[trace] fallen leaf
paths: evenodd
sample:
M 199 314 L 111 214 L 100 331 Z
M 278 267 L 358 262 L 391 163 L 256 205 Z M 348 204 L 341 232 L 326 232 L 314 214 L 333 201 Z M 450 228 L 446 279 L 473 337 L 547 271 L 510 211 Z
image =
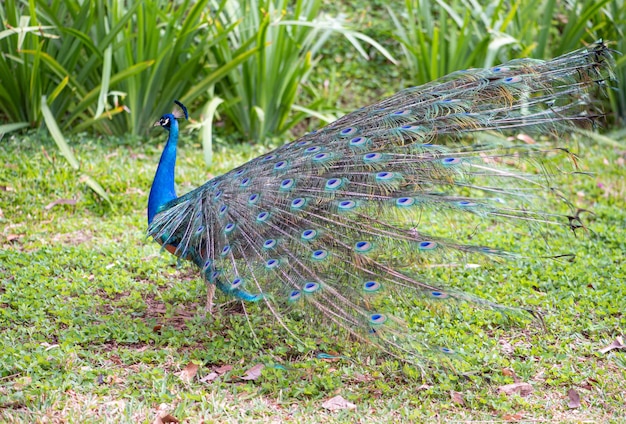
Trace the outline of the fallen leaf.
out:
M 220 376 L 220 374 L 214 371 L 213 371 L 207 375 L 199 380 L 202 383 L 206 383 L 211 382 Z
M 44 207 L 45 210 L 49 210 L 53 208 L 54 206 L 63 204 L 70 205 L 75 205 L 77 200 L 73 199 L 57 199 Z
M 617 349 L 625 349 L 626 345 L 624 345 L 623 338 L 622 336 L 618 336 L 611 344 L 601 349 L 600 348 L 600 353 L 606 353 L 612 350 Z
M 356 405 L 346 400 L 342 396 L 338 395 L 325 401 L 322 405 L 322 407 L 331 411 L 341 410 L 346 409 L 355 409 Z
M 162 418 L 163 423 L 179 423 L 180 421 L 176 418 L 169 414 L 168 414 L 163 417 Z
M 506 421 L 518 421 L 522 419 L 523 419 L 524 415 L 522 412 L 518 412 L 514 414 L 505 414 L 502 418 Z
M 451 396 L 451 400 L 455 403 L 460 405 L 464 405 L 465 404 L 463 396 L 460 392 L 452 391 L 450 392 Z
M 161 332 L 162 326 L 160 325 L 156 325 L 154 326 L 152 331 L 155 333 L 156 333 L 160 334 Z
M 213 369 L 213 371 L 201 379 L 199 381 L 203 383 L 207 383 L 212 381 L 219 377 L 227 372 L 231 371 L 233 367 L 230 365 L 223 365 L 223 366 Z
M 245 375 L 240 378 L 243 380 L 255 380 L 259 378 L 264 367 L 264 365 L 262 364 L 258 364 L 247 370 Z
M 5 185 L 0 185 L 0 191 L 5 191 L 10 192 L 14 191 L 13 187 Z
M 502 371 L 504 375 L 512 377 L 515 383 L 519 383 L 520 381 L 520 379 L 512 369 L 508 368 L 504 368 Z
M 214 369 L 214 373 L 215 372 L 221 375 L 225 374 L 227 372 L 231 371 L 233 367 L 231 366 L 233 365 L 224 365 L 220 367 Z
M 191 362 L 180 372 L 179 376 L 182 381 L 186 383 L 190 383 L 196 375 L 198 371 L 199 367 L 198 365 L 192 362 Z
M 568 403 L 568 407 L 571 409 L 579 408 L 581 406 L 580 397 L 579 393 L 574 389 L 570 388 L 567 393 L 569 399 Z
M 171 415 L 166 413 L 161 412 L 157 414 L 157 416 L 153 422 L 153 424 L 162 424 L 175 423 L 179 423 L 180 421 L 176 418 Z
M 498 387 L 498 391 L 507 395 L 518 394 L 523 397 L 528 395 L 533 392 L 533 387 L 529 383 L 523 382 L 514 383 Z
M 176 418 L 167 412 L 172 408 L 167 404 L 161 403 L 158 408 L 157 414 L 152 424 L 158 424 L 179 423 L 180 421 Z
M 6 236 L 6 240 L 9 242 L 13 242 L 19 240 L 22 236 L 23 235 L 13 234 L 9 234 Z

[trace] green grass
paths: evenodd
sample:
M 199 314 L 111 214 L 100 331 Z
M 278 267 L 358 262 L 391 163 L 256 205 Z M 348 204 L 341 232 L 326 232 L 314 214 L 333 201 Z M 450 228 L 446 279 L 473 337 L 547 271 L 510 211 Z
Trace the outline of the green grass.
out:
M 82 135 L 72 140 L 85 170 L 102 182 L 116 207 L 114 211 L 75 178 L 50 140 L 35 133 L 4 140 L 0 147 L 0 278 L 0 422 L 153 422 L 161 403 L 171 415 L 189 422 L 291 421 L 314 422 L 502 420 L 520 415 L 521 420 L 620 421 L 625 419 L 626 352 L 616 350 L 602 355 L 599 350 L 625 332 L 626 268 L 624 262 L 626 219 L 624 150 L 581 145 L 582 169 L 596 174 L 562 177 L 562 190 L 580 206 L 596 213 L 588 216 L 589 233 L 579 232 L 577 237 L 564 231 L 549 238 L 553 250 L 578 254 L 575 263 L 541 259 L 510 261 L 470 270 L 451 269 L 427 271 L 446 279 L 453 286 L 507 304 L 529 306 L 544 313 L 546 329 L 529 320 L 512 323 L 466 305 L 445 309 L 447 318 L 434 314 L 422 331 L 427 335 L 443 330 L 462 340 L 468 375 L 439 371 L 425 375 L 379 356 L 333 332 L 301 328 L 302 344 L 289 337 L 265 310 L 248 306 L 250 323 L 237 305 L 224 306 L 216 317 L 203 318 L 204 285 L 191 267 L 177 268 L 174 259 L 145 237 L 145 206 L 150 183 L 165 136 L 159 132 L 155 143 L 141 144 L 137 140 L 109 139 L 94 140 Z M 203 169 L 199 147 L 184 134 L 176 173 L 181 194 L 211 178 Z M 245 145 L 229 149 L 217 147 L 214 173 L 220 173 L 267 150 L 268 146 Z M 528 397 L 501 395 L 496 388 L 514 382 L 507 369 L 535 387 Z M 529 237 L 512 240 L 502 229 L 489 236 L 505 245 L 512 243 L 531 258 L 538 242 Z M 338 394 L 357 405 L 356 410 L 330 412 L 320 407 L 323 401 Z M 188 384 L 177 375 L 192 361 L 200 366 L 197 377 Z M 255 363 L 267 364 L 260 378 L 250 382 L 240 379 Z M 220 365 L 231 365 L 233 370 L 207 383 L 198 381 Z M 582 407 L 568 410 L 567 391 L 572 387 L 582 395 Z M 319 350 L 349 357 L 331 360 L 317 359 Z M 450 392 L 460 392 L 465 404 L 454 403 Z M 60 199 L 75 199 L 75 204 L 48 205 Z

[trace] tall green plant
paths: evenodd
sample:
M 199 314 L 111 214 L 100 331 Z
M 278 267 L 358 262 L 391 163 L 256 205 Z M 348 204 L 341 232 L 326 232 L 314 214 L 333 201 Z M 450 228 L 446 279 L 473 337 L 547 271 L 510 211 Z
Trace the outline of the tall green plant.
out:
M 401 45 L 405 60 L 410 69 L 413 83 L 422 84 L 457 70 L 474 67 L 487 67 L 518 57 L 552 58 L 600 39 L 617 41 L 618 46 L 623 46 L 626 23 L 626 8 L 623 0 L 582 0 L 567 2 L 552 0 L 519 0 L 512 2 L 497 0 L 482 2 L 474 0 L 437 0 L 433 2 L 425 0 L 405 0 L 403 9 L 399 11 L 397 6 L 388 8 L 395 26 L 394 36 Z M 614 108 L 623 118 L 626 114 L 626 98 L 624 94 L 624 59 L 618 57 L 616 73 L 621 89 L 611 95 Z
M 181 96 L 190 100 L 208 98 L 208 92 L 214 83 L 257 50 L 253 45 L 216 68 L 210 68 L 206 51 L 213 41 L 223 37 L 232 27 L 208 31 L 207 1 L 138 0 L 134 1 L 104 0 L 97 2 L 74 0 L 32 0 L 28 1 L 6 0 L 0 4 L 0 17 L 3 26 L 0 32 L 0 122 L 9 122 L 0 126 L 0 133 L 45 124 L 68 163 L 75 171 L 80 171 L 80 162 L 74 155 L 63 134 L 90 129 L 102 134 L 137 134 L 149 128 L 154 117 L 170 106 L 173 99 Z M 106 193 L 93 178 L 79 173 L 81 180 L 106 199 Z
M 127 94 L 126 104 L 130 109 L 130 113 L 122 115 L 124 122 L 118 122 L 122 128 L 127 128 L 134 134 L 138 134 L 147 129 L 153 122 L 155 116 L 171 107 L 172 100 L 179 98 L 186 102 L 192 102 L 198 99 L 205 101 L 213 84 L 257 51 L 253 46 L 242 50 L 227 60 L 214 65 L 210 60 L 207 52 L 210 47 L 226 36 L 232 29 L 232 25 L 217 30 L 209 29 L 211 22 L 207 0 L 194 1 L 188 0 L 174 2 L 159 0 L 143 0 L 137 8 L 132 21 L 127 22 L 117 36 L 118 47 L 113 54 L 114 70 L 122 70 L 138 61 L 151 61 L 155 64 L 144 72 L 126 79 L 119 85 L 119 89 Z M 110 25 L 122 20 L 126 12 L 121 3 L 115 2 L 107 17 L 111 21 Z
M 32 0 L 26 3 L 15 0 L 7 0 L 0 4 L 0 17 L 5 28 L 0 34 L 0 81 L 0 112 L 8 122 L 27 122 L 35 128 L 42 122 L 41 97 L 47 96 L 52 115 L 65 133 L 89 129 L 108 134 L 137 134 L 148 128 L 155 115 L 168 108 L 173 98 L 184 97 L 190 100 L 207 96 L 208 89 L 220 78 L 256 51 L 254 46 L 214 68 L 208 60 L 207 49 L 233 27 L 209 30 L 208 0 L 194 1 L 141 0 L 133 1 L 105 0 L 97 2 Z
M 47 96 L 52 116 L 66 129 L 78 117 L 101 130 L 107 130 L 97 119 L 96 112 L 108 88 L 103 82 L 113 85 L 127 77 L 140 72 L 150 66 L 150 62 L 138 63 L 120 73 L 103 75 L 107 54 L 112 48 L 111 39 L 98 46 L 93 42 L 88 32 L 99 20 L 91 2 L 65 1 L 50 2 L 42 0 L 32 0 L 27 3 L 11 0 L 7 0 L 0 5 L 0 15 L 4 28 L 0 42 L 0 77 L 4 89 L 0 91 L 1 104 L 0 109 L 6 120 L 13 122 L 22 120 L 37 128 L 43 120 L 41 98 Z M 121 112 L 123 108 L 119 107 L 108 110 L 108 116 Z
M 368 44 L 393 61 L 392 57 L 383 47 L 367 36 L 347 28 L 341 20 L 320 16 L 321 0 L 299 0 L 290 2 L 286 0 L 215 0 L 210 3 L 216 11 L 214 24 L 210 27 L 216 32 L 232 23 L 237 24 L 227 36 L 210 47 L 211 57 L 215 63 L 225 63 L 250 46 L 258 46 L 258 52 L 238 67 L 230 72 L 216 86 L 216 94 L 225 102 L 218 107 L 238 133 L 248 139 L 257 141 L 269 136 L 280 136 L 307 117 L 313 115 L 324 120 L 333 119 L 317 111 L 324 101 L 320 95 L 305 106 L 296 103 L 299 86 L 305 82 L 318 61 L 320 48 L 332 35 L 342 35 L 360 52 L 366 56 L 362 43 Z
M 40 101 L 43 94 L 49 95 L 63 87 L 63 79 L 50 74 L 40 79 L 42 47 L 46 45 L 48 40 L 59 37 L 52 26 L 37 25 L 37 21 L 31 22 L 31 17 L 22 15 L 16 1 L 8 0 L 0 8 L 0 19 L 2 26 L 0 33 L 0 114 L 4 121 L 12 123 L 13 127 L 4 127 L 8 129 L 18 129 L 25 126 L 37 125 L 41 118 L 41 112 Z M 40 51 L 39 55 L 30 55 L 24 51 Z

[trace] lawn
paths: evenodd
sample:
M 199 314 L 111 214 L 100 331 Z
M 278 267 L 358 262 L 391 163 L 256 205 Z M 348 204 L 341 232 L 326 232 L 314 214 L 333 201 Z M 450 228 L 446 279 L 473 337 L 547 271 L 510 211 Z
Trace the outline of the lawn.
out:
M 97 130 L 140 115 L 126 115 L 120 105 L 118 116 L 109 122 L 106 114 L 80 124 L 91 132 L 64 133 L 80 164 L 80 173 L 71 168 L 45 129 L 0 134 L 0 423 L 66 423 L 351 422 L 626 422 L 626 138 L 626 130 L 604 128 L 610 139 L 571 134 L 558 141 L 578 155 L 579 172 L 556 175 L 552 183 L 583 212 L 585 228 L 574 233 L 565 227 L 533 232 L 489 222 L 483 223 L 488 232 L 461 228 L 466 239 L 519 252 L 513 260 L 480 261 L 476 266 L 442 261 L 419 271 L 423 277 L 507 306 L 531 309 L 539 319 L 525 313 L 505 315 L 463 303 L 397 301 L 397 312 L 413 316 L 416 334 L 454 339 L 457 356 L 452 368 L 442 354 L 423 369 L 393 359 L 329 326 L 311 327 L 305 319 L 286 317 L 298 339 L 287 333 L 265 307 L 239 304 L 219 294 L 214 316 L 205 314 L 206 288 L 196 269 L 177 260 L 146 236 L 146 201 L 166 135 L 161 128 L 132 128 L 142 136 L 114 137 L 95 135 Z M 410 2 L 360 1 L 332 4 L 327 11 L 333 16 L 342 12 L 350 23 L 388 48 L 401 63 L 398 67 L 370 47 L 368 62 L 342 37 L 331 38 L 313 61 L 317 65 L 297 92 L 299 106 L 318 98 L 321 109 L 340 115 L 416 83 L 399 44 L 391 35 L 396 26 L 386 6 L 393 6 L 399 17 Z M 509 46 L 516 55 L 548 40 L 545 56 L 569 45 L 578 47 L 597 38 L 589 25 L 569 19 L 597 6 L 597 1 L 543 2 L 572 14 L 543 15 L 533 2 L 512 2 L 529 14 L 513 17 L 506 2 L 491 2 L 481 10 L 476 2 L 437 2 L 461 6 L 472 31 L 486 39 L 519 30 L 520 43 Z M 183 194 L 212 178 L 289 141 L 288 135 L 257 143 L 242 141 L 225 113 L 214 127 L 213 165 L 207 169 L 198 132 L 187 131 L 194 125 L 183 124 L 176 173 L 178 194 Z M 425 12 L 422 23 L 433 28 L 423 36 L 426 49 L 416 56 L 414 64 L 442 73 L 463 45 L 458 27 L 445 27 L 446 16 L 437 7 L 433 16 Z M 18 51 L 1 57 L 23 66 L 20 73 L 6 68 L 4 78 L 15 76 L 36 94 L 19 97 L 27 105 L 44 94 L 29 76 L 36 59 Z M 160 94 L 139 88 L 153 79 L 137 73 L 135 92 L 126 102 L 146 96 L 145 107 L 173 101 L 164 98 L 165 84 L 178 83 L 163 73 Z M 609 20 L 595 20 L 592 27 L 618 39 L 610 48 L 623 47 L 623 9 Z M 75 48 L 74 57 L 94 66 L 92 78 L 76 61 L 80 76 L 98 85 L 103 74 L 93 58 Z M 144 36 L 108 37 L 108 27 L 101 24 L 102 36 L 129 49 Z M 78 92 L 69 77 L 59 86 L 69 108 Z M 99 181 L 111 201 L 101 198 L 85 184 L 83 173 Z M 44 87 L 59 85 L 57 72 L 42 73 Z M 314 127 L 309 117 L 293 128 L 294 137 Z M 42 116 L 20 118 L 22 127 L 37 128 Z M 54 2 L 58 8 L 71 10 L 86 2 Z M 56 110 L 59 122 L 84 115 Z M 144 26 L 163 42 L 160 25 Z M 55 46 L 38 40 L 32 26 L 32 46 Z M 481 49 L 464 49 L 484 55 L 491 44 L 480 42 Z M 202 112 L 198 106 L 189 113 L 197 125 Z M 502 32 L 484 32 L 482 24 L 499 26 Z M 91 23 L 76 22 L 87 34 L 93 33 Z M 138 104 L 143 120 L 157 120 Z M 91 102 L 96 103 L 98 89 L 89 86 Z M 269 103 L 289 111 L 280 99 Z M 153 7 L 160 19 L 172 17 Z M 258 83 L 273 100 L 273 90 Z M 211 63 L 203 71 L 218 69 L 219 64 Z M 237 104 L 238 91 L 226 103 Z M 616 55 L 622 73 L 624 56 Z M 446 226 L 444 216 L 432 225 Z M 609 2 L 616 11 L 624 2 Z M 615 89 L 614 98 L 624 99 L 623 93 Z M 18 45 L 5 33 L 4 42 Z M 5 112 L 0 124 L 11 122 Z M 115 61 L 133 56 L 113 55 Z M 252 99 L 259 93 L 242 91 Z M 129 67 L 115 63 L 123 73 Z M 484 18 L 470 17 L 468 10 Z
M 95 195 L 76 177 L 44 132 L 5 137 L 0 145 L 0 327 L 0 422 L 168 422 L 168 414 L 184 422 L 292 421 L 297 422 L 497 421 L 620 422 L 625 419 L 626 351 L 622 349 L 601 350 L 623 337 L 626 326 L 626 266 L 624 262 L 626 219 L 625 150 L 580 139 L 575 144 L 581 159 L 581 174 L 565 176 L 554 182 L 580 207 L 594 212 L 586 216 L 587 232 L 558 231 L 549 238 L 552 250 L 576 254 L 575 262 L 534 258 L 531 238 L 513 241 L 517 250 L 526 252 L 525 259 L 487 264 L 477 269 L 435 269 L 426 272 L 445 273 L 451 285 L 512 306 L 525 306 L 542 312 L 546 328 L 533 319 L 507 320 L 465 305 L 446 309 L 451 318 L 445 321 L 435 315 L 423 332 L 458 331 L 464 341 L 465 372 L 436 369 L 423 374 L 329 330 L 300 328 L 301 342 L 289 337 L 263 308 L 243 308 L 219 296 L 216 316 L 203 316 L 205 286 L 191 267 L 182 266 L 145 236 L 147 194 L 165 135 L 156 129 L 144 142 L 133 139 L 97 139 L 83 134 L 70 140 L 85 169 L 109 191 L 113 207 Z M 199 146 L 184 132 L 177 170 L 178 191 L 182 193 L 208 180 Z M 217 147 L 213 172 L 217 174 L 272 148 L 268 145 L 241 145 Z M 357 407 L 330 411 L 324 402 L 337 394 Z M 508 385 L 516 383 L 525 393 L 504 394 Z M 494 239 L 509 245 L 506 232 L 494 231 Z

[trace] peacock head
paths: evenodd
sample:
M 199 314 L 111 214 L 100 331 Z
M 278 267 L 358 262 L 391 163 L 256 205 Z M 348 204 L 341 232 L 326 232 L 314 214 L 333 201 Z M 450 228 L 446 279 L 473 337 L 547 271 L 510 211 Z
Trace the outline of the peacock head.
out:
M 174 120 L 182 118 L 188 119 L 188 112 L 186 107 L 182 103 L 177 100 L 173 100 L 177 106 L 172 113 L 164 114 L 153 126 L 160 126 L 169 131 L 171 126 L 171 124 Z
M 172 114 L 164 114 L 154 125 L 155 127 L 160 126 L 169 131 L 171 124 L 172 120 L 176 119 L 175 118 Z

